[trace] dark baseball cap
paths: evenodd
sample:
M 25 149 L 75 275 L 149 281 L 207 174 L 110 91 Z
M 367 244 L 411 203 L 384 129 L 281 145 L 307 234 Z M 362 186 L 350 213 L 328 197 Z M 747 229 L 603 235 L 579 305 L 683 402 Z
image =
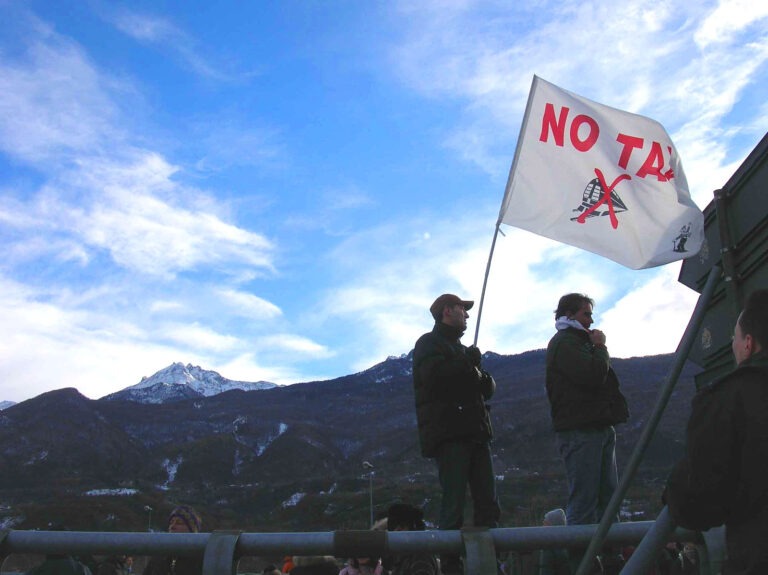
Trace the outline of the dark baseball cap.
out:
M 441 319 L 443 309 L 447 306 L 449 307 L 457 305 L 462 305 L 466 311 L 470 309 L 474 306 L 474 301 L 470 300 L 464 300 L 453 294 L 441 294 L 430 307 L 430 312 L 436 321 Z

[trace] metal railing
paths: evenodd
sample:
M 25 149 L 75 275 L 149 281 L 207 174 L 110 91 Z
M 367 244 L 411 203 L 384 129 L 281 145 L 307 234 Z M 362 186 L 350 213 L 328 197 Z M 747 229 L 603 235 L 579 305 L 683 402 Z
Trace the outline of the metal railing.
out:
M 465 573 L 473 575 L 497 575 L 496 556 L 506 553 L 562 548 L 585 549 L 595 534 L 598 525 L 578 526 L 526 527 L 520 528 L 468 528 L 452 531 L 344 531 L 301 533 L 249 533 L 234 531 L 218 531 L 196 534 L 38 531 L 12 530 L 0 532 L 0 561 L 12 554 L 31 554 L 108 555 L 112 554 L 194 556 L 203 557 L 203 575 L 235 575 L 239 559 L 246 556 L 323 555 L 338 557 L 382 556 L 423 552 L 437 554 L 460 554 L 464 555 Z M 691 541 L 704 546 L 704 540 L 699 533 L 682 529 L 669 529 L 672 523 L 661 521 L 663 514 L 657 522 L 650 521 L 619 523 L 612 525 L 603 539 L 609 545 L 633 545 L 643 541 L 649 549 L 646 553 L 640 545 L 622 572 L 629 575 L 646 573 L 655 559 L 658 549 L 647 543 L 653 539 L 656 543 L 670 541 Z M 644 537 L 654 531 L 655 524 L 657 535 L 645 542 Z

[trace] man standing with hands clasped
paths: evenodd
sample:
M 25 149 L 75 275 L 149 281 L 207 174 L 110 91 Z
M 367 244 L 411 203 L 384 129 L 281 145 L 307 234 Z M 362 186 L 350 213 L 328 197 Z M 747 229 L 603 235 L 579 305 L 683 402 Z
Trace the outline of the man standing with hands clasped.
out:
M 436 323 L 431 331 L 421 336 L 415 345 L 413 360 L 414 391 L 421 450 L 424 457 L 436 459 L 442 495 L 439 528 L 443 530 L 461 529 L 464 520 L 463 513 L 467 486 L 469 486 L 474 508 L 474 526 L 497 527 L 500 516 L 489 442 L 493 436 L 487 402 L 495 392 L 495 383 L 491 375 L 481 368 L 481 353 L 476 346 L 466 347 L 459 341 L 466 328 L 467 312 L 475 303 L 451 294 L 443 294 L 436 299 L 429 309 Z M 442 573 L 462 572 L 459 556 L 442 556 Z
M 619 382 L 611 366 L 605 334 L 597 329 L 591 330 L 594 300 L 583 294 L 571 293 L 560 297 L 555 315 L 557 332 L 549 342 L 546 357 L 546 389 L 550 403 L 553 426 L 557 436 L 559 450 L 565 464 L 568 486 L 567 525 L 593 524 L 599 522 L 618 483 L 615 449 L 616 436 L 613 425 L 627 421 L 629 414 L 626 401 L 619 389 Z

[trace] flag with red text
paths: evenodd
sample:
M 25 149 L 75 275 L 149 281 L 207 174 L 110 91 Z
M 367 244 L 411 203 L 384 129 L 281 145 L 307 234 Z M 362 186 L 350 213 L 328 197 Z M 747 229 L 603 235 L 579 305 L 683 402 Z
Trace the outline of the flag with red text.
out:
M 498 222 L 521 228 L 552 239 L 590 251 L 633 269 L 654 267 L 697 254 L 704 239 L 703 213 L 691 199 L 679 155 L 663 126 L 654 120 L 597 103 L 567 91 L 534 76 L 524 119 Z

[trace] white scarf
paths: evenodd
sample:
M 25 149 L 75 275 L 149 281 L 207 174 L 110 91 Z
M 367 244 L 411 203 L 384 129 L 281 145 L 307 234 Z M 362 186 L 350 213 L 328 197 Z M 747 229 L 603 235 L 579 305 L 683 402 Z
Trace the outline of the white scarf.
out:
M 574 319 L 569 318 L 566 316 L 562 316 L 556 319 L 556 330 L 563 330 L 569 328 L 574 328 L 589 332 L 581 323 Z

